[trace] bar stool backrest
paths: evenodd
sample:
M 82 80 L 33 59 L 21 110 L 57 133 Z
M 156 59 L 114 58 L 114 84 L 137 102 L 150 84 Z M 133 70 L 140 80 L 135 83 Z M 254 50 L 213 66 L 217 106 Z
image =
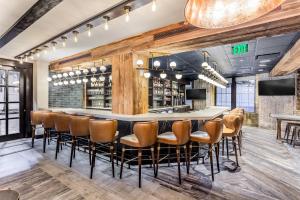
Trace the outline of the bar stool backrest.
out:
M 47 111 L 39 110 L 37 111 L 32 111 L 30 112 L 31 120 L 31 125 L 41 125 L 42 123 L 42 115 L 43 113 L 47 113 Z
M 177 144 L 180 145 L 186 144 L 189 141 L 190 137 L 191 128 L 191 124 L 190 120 L 185 120 L 181 121 L 175 121 L 172 126 L 172 131 L 175 135 L 177 140 Z
M 89 121 L 89 126 L 90 138 L 92 142 L 108 143 L 114 141 L 116 132 L 117 132 L 117 128 L 118 124 L 117 120 L 94 120 L 94 119 Z
M 86 116 L 71 116 L 69 125 L 70 133 L 73 136 L 89 136 L 89 123 L 90 117 Z
M 222 138 L 223 128 L 223 120 L 220 118 L 215 118 L 217 119 L 210 120 L 205 123 L 204 127 L 209 136 L 210 136 L 211 144 L 219 143 Z
M 157 140 L 157 137 L 158 123 L 153 121 L 151 122 L 138 122 L 134 124 L 133 132 L 136 136 L 138 140 L 141 147 L 146 147 L 151 146 L 155 144 Z
M 70 131 L 69 126 L 70 120 L 71 115 L 61 113 L 57 113 L 59 114 L 56 114 L 54 120 L 55 128 L 56 132 L 68 133 Z
M 240 116 L 236 115 L 228 114 L 230 115 L 225 115 L 223 118 L 223 122 L 226 127 L 230 129 L 234 130 L 233 136 L 234 135 L 238 134 L 239 131 L 241 126 Z
M 57 113 L 51 112 L 47 113 L 44 113 L 42 118 L 42 122 L 43 128 L 47 129 L 54 128 L 55 128 L 54 120 L 56 116 Z

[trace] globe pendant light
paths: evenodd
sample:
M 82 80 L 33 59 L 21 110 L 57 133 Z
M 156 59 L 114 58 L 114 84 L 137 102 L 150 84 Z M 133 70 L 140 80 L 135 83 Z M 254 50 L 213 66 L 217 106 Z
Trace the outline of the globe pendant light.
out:
M 160 74 L 160 78 L 164 79 L 168 76 L 167 75 L 164 71 L 161 73 Z
M 282 4 L 286 0 L 189 0 L 186 5 L 185 10 L 185 17 L 188 22 L 193 25 L 202 28 L 211 29 L 228 27 L 237 25 L 253 20 L 262 16 L 268 13 L 276 8 Z
M 103 82 L 105 81 L 105 78 L 102 74 L 99 78 L 100 81 Z
M 157 70 L 160 66 L 160 64 L 161 66 L 160 61 L 156 60 L 157 61 L 154 61 L 153 65 L 156 69 Z
M 144 74 L 145 79 L 146 78 L 150 78 L 151 74 L 149 71 L 146 71 Z
M 175 76 L 177 80 L 180 80 L 182 78 L 182 74 L 176 74 Z
M 170 61 L 170 67 L 173 71 L 175 69 L 177 65 L 176 62 L 172 61 L 171 63 Z

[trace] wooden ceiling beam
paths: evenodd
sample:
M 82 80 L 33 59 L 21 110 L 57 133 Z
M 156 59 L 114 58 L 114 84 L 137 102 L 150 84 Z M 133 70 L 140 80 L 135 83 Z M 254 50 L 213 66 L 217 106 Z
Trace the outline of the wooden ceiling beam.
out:
M 219 29 L 201 29 L 182 22 L 154 30 L 126 39 L 106 45 L 101 46 L 81 53 L 58 60 L 51 63 L 50 69 L 55 66 L 55 68 L 66 67 L 74 64 L 78 64 L 89 59 L 94 60 L 111 56 L 123 53 L 133 52 L 146 53 L 153 52 L 176 53 L 195 50 L 206 47 L 215 46 L 234 43 L 253 39 L 259 37 L 277 35 L 300 30 L 300 0 L 286 0 L 279 8 L 262 17 L 247 23 L 232 27 Z M 89 56 L 82 58 L 79 57 L 85 54 L 89 54 Z M 64 62 L 67 60 L 72 60 L 69 62 Z
M 284 56 L 277 64 L 270 73 L 271 76 L 275 76 L 286 75 L 294 72 L 300 68 L 300 38 L 295 44 Z

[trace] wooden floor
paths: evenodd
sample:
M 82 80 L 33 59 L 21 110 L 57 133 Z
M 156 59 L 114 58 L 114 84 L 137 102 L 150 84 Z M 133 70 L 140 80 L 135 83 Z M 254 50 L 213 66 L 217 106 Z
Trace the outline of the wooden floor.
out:
M 101 159 L 97 159 L 93 181 L 89 179 L 89 165 L 87 153 L 77 152 L 72 168 L 68 167 L 70 151 L 70 147 L 64 147 L 62 151 L 58 156 L 58 161 L 54 160 L 55 146 L 54 142 L 48 147 L 46 154 L 41 153 L 42 141 L 37 139 L 35 149 L 30 148 L 30 140 L 26 139 L 0 143 L 0 189 L 10 188 L 19 191 L 22 199 L 61 199 L 65 200 L 72 199 L 131 199 L 210 199 L 295 199 L 300 199 L 300 147 L 293 148 L 286 144 L 281 144 L 275 140 L 275 132 L 257 128 L 245 127 L 244 131 L 242 157 L 240 157 L 240 167 L 236 172 L 231 172 L 225 167 L 230 163 L 225 157 L 221 159 L 221 172 L 215 175 L 215 181 L 211 183 L 209 161 L 205 159 L 205 164 L 199 164 L 193 163 L 190 175 L 186 175 L 184 165 L 182 169 L 183 181 L 182 185 L 177 185 L 177 167 L 160 166 L 158 178 L 153 178 L 153 170 L 148 166 L 142 169 L 143 177 L 142 188 L 138 189 L 138 178 L 135 166 L 130 169 L 125 167 L 122 181 L 118 177 L 120 167 L 116 167 L 116 178 L 112 178 L 110 163 Z M 229 158 L 234 160 L 233 155 Z

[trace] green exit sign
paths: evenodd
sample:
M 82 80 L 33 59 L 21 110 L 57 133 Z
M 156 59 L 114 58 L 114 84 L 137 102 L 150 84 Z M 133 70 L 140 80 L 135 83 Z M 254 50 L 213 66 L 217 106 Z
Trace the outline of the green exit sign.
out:
M 246 43 L 239 43 L 241 44 L 233 45 L 232 48 L 232 55 L 237 55 L 244 54 L 248 52 L 248 44 Z

